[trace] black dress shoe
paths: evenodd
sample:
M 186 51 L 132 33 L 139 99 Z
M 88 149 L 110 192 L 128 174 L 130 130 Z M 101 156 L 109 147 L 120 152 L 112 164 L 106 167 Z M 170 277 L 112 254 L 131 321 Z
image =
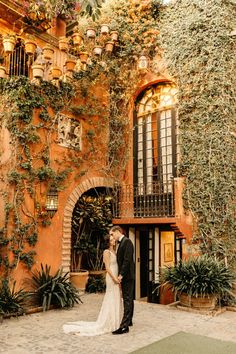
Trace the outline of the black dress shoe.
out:
M 120 328 L 112 332 L 112 334 L 116 335 L 117 334 L 122 334 L 130 332 L 129 331 L 129 327 L 122 327 L 124 328 Z
M 129 323 L 129 327 L 133 326 L 133 322 L 132 321 Z

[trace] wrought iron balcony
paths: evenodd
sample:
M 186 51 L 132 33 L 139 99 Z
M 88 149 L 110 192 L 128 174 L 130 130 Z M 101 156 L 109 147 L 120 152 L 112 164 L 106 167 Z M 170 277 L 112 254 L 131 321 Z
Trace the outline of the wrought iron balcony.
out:
M 165 183 L 161 182 L 157 182 L 148 184 L 128 185 L 123 185 L 115 188 L 113 194 L 113 218 L 135 218 L 166 217 L 175 217 L 175 209 L 174 186 L 173 179 Z

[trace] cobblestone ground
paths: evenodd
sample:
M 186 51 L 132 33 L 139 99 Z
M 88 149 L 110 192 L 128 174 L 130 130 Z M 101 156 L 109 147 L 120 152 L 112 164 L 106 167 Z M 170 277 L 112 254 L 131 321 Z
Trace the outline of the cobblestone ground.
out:
M 96 354 L 125 354 L 180 331 L 207 336 L 214 338 L 236 342 L 236 312 L 228 311 L 219 315 L 214 317 L 186 312 L 162 305 L 143 303 L 145 302 L 135 302 L 134 326 L 130 328 L 130 332 L 127 334 L 116 336 L 109 334 L 93 337 L 82 337 L 72 334 L 64 334 L 62 330 L 62 325 L 67 322 L 82 320 L 95 321 L 104 295 L 90 294 L 82 297 L 84 303 L 69 310 L 53 310 L 43 313 L 38 313 L 5 320 L 0 325 L 0 352 L 8 354 L 44 354 L 48 353 L 57 354 L 63 353 Z

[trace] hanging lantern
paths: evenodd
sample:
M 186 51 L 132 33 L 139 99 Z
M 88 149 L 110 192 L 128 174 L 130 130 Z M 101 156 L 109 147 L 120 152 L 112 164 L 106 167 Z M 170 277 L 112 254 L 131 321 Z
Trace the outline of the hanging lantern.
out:
M 46 205 L 45 207 L 47 212 L 50 216 L 52 218 L 58 209 L 58 193 L 56 188 L 55 187 L 51 187 L 48 192 L 47 194 L 46 201 Z

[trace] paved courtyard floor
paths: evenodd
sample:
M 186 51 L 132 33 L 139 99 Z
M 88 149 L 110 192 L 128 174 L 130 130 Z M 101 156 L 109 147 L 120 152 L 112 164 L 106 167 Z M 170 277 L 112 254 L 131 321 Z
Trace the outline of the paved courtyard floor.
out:
M 99 311 L 103 297 L 101 294 L 87 294 L 82 296 L 83 304 L 77 306 L 72 309 L 66 310 L 53 310 L 43 313 L 38 313 L 4 320 L 0 327 L 0 353 L 13 354 L 45 354 L 49 353 L 56 354 L 64 353 L 91 354 L 122 354 L 129 353 L 156 341 L 182 331 L 189 333 L 201 335 L 222 340 L 236 342 L 236 312 L 227 311 L 219 315 L 214 317 L 182 311 L 175 308 L 162 305 L 139 302 L 135 302 L 134 326 L 130 328 L 130 332 L 126 334 L 117 336 L 110 334 L 103 335 L 95 337 L 82 337 L 72 334 L 64 334 L 62 330 L 62 325 L 67 322 L 82 320 L 95 321 Z

